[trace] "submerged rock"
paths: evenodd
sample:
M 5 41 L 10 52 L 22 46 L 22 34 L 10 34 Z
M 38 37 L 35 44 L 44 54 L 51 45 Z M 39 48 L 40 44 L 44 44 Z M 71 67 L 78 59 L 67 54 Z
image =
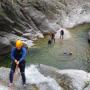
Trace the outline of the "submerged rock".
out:
M 0 37 L 0 43 L 1 41 L 0 46 L 0 52 L 1 50 L 0 55 L 2 55 L 7 54 L 10 50 L 11 46 L 10 41 L 5 37 Z

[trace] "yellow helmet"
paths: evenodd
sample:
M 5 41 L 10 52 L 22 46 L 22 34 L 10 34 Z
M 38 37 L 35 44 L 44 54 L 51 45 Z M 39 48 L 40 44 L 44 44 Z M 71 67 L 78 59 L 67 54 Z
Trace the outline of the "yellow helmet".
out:
M 16 48 L 21 48 L 23 46 L 23 42 L 21 40 L 17 40 L 16 43 Z

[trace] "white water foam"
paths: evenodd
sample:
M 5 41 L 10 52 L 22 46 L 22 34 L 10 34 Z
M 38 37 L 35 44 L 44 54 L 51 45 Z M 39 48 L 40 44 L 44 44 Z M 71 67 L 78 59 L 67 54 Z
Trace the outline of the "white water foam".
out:
M 39 90 L 59 90 L 63 90 L 54 79 L 50 77 L 46 77 L 38 71 L 38 70 L 35 65 L 31 65 L 31 66 L 27 68 L 25 72 L 26 74 L 27 79 L 27 83 L 34 84 L 36 84 L 39 88 Z M 49 89 L 47 89 L 47 88 L 48 88 Z
M 66 40 L 70 38 L 71 38 L 70 32 L 67 30 L 63 28 L 60 28 L 55 35 L 55 38 L 60 38 L 60 31 L 63 30 L 64 32 L 64 40 Z

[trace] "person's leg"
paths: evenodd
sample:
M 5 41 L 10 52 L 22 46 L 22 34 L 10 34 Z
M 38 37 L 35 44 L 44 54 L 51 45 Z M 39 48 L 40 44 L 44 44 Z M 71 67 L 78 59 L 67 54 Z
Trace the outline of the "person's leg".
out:
M 48 39 L 48 44 L 49 46 L 50 42 Z
M 63 40 L 63 36 L 62 34 L 62 38 Z
M 48 42 L 48 45 L 51 45 L 52 41 L 50 39 Z
M 61 35 L 61 39 L 63 39 L 63 35 Z
M 62 36 L 63 35 L 60 35 L 60 40 Z
M 26 80 L 25 73 L 25 61 L 24 61 L 20 63 L 19 66 L 22 78 L 22 84 L 26 84 Z
M 55 42 L 55 37 L 54 39 L 54 44 Z
M 12 62 L 11 67 L 10 73 L 9 77 L 10 83 L 13 83 L 13 78 L 16 66 L 15 62 Z
M 50 46 L 52 44 L 52 40 L 50 40 Z

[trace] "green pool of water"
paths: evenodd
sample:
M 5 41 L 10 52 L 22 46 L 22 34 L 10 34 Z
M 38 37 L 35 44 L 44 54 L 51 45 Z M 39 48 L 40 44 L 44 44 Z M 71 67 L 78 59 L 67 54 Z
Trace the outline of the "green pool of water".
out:
M 61 40 L 57 39 L 55 44 L 53 44 L 50 46 L 47 45 L 47 38 L 43 39 L 39 39 L 39 40 L 35 42 L 36 44 L 37 45 L 31 48 L 29 54 L 28 52 L 27 61 L 27 65 L 32 64 L 44 64 L 56 67 L 60 69 L 81 69 L 86 71 L 90 71 L 90 47 L 87 40 L 87 34 L 89 29 L 90 31 L 90 24 L 85 24 L 83 25 L 79 25 L 79 26 L 72 29 L 69 29 L 69 30 L 71 34 L 71 38 L 67 40 L 65 40 L 62 42 Z M 65 52 L 71 52 L 74 53 L 70 56 L 71 55 L 66 55 L 62 54 Z
M 87 37 L 88 30 L 90 30 L 90 24 L 82 24 L 84 25 L 80 25 L 72 29 L 69 29 L 69 30 L 71 34 L 71 38 L 67 40 L 64 40 L 63 42 L 59 39 L 57 39 L 55 44 L 53 44 L 50 46 L 48 46 L 47 41 L 47 37 L 43 39 L 38 39 L 40 40 L 35 41 L 36 46 L 35 46 L 31 48 L 30 49 L 29 53 L 27 54 L 26 61 L 27 66 L 31 64 L 43 64 L 56 67 L 60 69 L 81 69 L 86 71 L 90 71 L 90 45 L 88 44 Z M 0 63 L 0 66 L 10 67 L 10 59 L 8 54 Z M 70 56 L 68 55 L 64 55 L 63 53 L 66 52 L 70 52 L 74 53 Z

